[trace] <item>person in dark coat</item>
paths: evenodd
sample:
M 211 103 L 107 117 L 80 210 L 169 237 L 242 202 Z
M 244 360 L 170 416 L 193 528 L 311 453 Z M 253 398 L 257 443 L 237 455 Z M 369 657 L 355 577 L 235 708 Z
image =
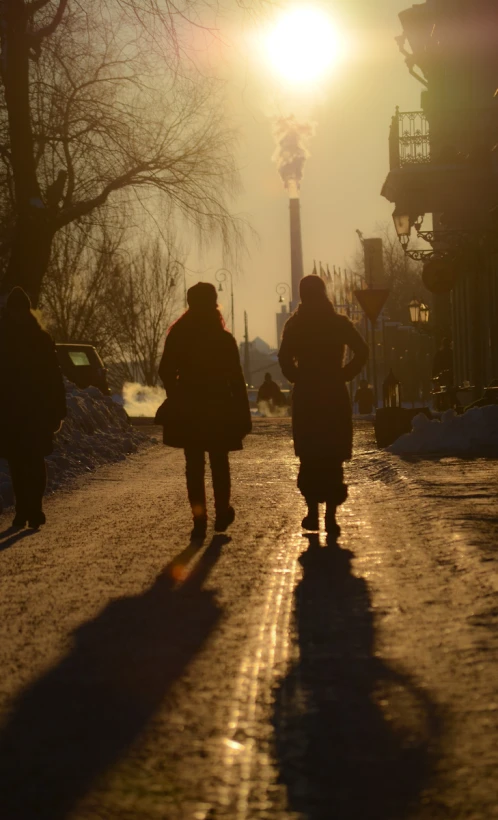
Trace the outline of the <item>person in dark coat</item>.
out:
M 257 405 L 264 402 L 268 404 L 271 411 L 285 404 L 285 400 L 281 391 L 278 385 L 272 378 L 270 373 L 265 373 L 264 380 L 258 391 L 257 400 Z
M 441 340 L 440 348 L 436 352 L 433 360 L 432 375 L 433 379 L 439 379 L 441 384 L 448 385 L 453 385 L 453 355 L 452 344 L 449 338 L 446 337 Z
M 164 443 L 182 447 L 185 452 L 187 489 L 193 515 L 192 538 L 204 538 L 207 527 L 207 514 L 204 478 L 205 452 L 209 454 L 215 501 L 215 530 L 222 533 L 234 520 L 235 512 L 230 503 L 231 488 L 228 452 L 242 449 L 242 440 L 251 430 L 252 425 L 246 386 L 241 366 L 238 348 L 234 337 L 225 329 L 223 320 L 217 306 L 217 294 L 214 285 L 200 282 L 187 291 L 188 310 L 171 328 L 167 336 L 159 369 L 159 373 L 167 393 L 168 417 L 164 424 Z
M 21 288 L 15 287 L 8 297 L 0 326 L 0 457 L 7 458 L 16 502 L 16 513 L 12 526 L 37 528 L 46 522 L 42 508 L 42 500 L 46 485 L 46 469 L 44 457 L 52 452 L 54 435 L 66 415 L 66 399 L 63 378 L 58 362 L 54 343 L 49 334 L 42 329 L 32 312 L 28 296 Z
M 293 433 L 295 453 L 300 459 L 298 486 L 307 503 L 308 513 L 301 523 L 305 529 L 318 530 L 319 503 L 326 503 L 325 525 L 328 534 L 337 537 L 341 531 L 335 519 L 336 509 L 347 498 L 347 488 L 343 481 L 343 462 L 352 457 L 352 409 L 346 384 L 360 372 L 368 357 L 368 346 L 347 317 L 337 314 L 327 295 L 324 281 L 314 274 L 302 278 L 300 285 L 301 303 L 285 325 L 279 355 L 279 362 L 284 376 L 294 385 L 292 415 Z M 345 347 L 349 347 L 355 355 L 347 364 L 343 363 Z
M 360 385 L 355 394 L 354 399 L 358 406 L 358 411 L 360 415 L 366 415 L 372 413 L 374 406 L 374 394 L 372 388 L 368 386 L 368 381 L 364 379 L 360 380 Z

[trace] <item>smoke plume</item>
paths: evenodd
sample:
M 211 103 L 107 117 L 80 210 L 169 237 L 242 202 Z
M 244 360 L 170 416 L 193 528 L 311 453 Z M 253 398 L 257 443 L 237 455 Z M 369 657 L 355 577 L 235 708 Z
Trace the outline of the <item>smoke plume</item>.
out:
M 125 409 L 129 416 L 134 417 L 154 417 L 159 406 L 165 399 L 165 391 L 159 387 L 149 387 L 136 383 L 128 382 L 124 384 L 122 394 Z
M 277 165 L 277 169 L 286 189 L 290 196 L 297 197 L 303 175 L 305 162 L 310 155 L 308 144 L 314 134 L 315 128 L 310 122 L 301 123 L 292 115 L 288 117 L 281 117 L 276 121 L 273 131 L 277 147 L 272 158 Z

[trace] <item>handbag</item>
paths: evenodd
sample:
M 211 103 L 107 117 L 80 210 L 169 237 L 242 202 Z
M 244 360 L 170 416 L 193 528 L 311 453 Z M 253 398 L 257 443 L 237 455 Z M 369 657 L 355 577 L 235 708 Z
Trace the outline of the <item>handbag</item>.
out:
M 183 448 L 185 445 L 185 432 L 183 415 L 180 402 L 176 399 L 166 398 L 156 411 L 155 422 L 163 427 L 163 443 L 173 447 Z

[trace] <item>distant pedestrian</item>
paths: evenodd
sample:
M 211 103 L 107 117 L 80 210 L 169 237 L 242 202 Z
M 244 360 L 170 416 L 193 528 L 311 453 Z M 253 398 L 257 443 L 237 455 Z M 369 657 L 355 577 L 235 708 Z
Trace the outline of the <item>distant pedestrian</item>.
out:
M 367 415 L 372 413 L 374 406 L 374 396 L 372 388 L 368 384 L 367 380 L 361 378 L 360 385 L 355 394 L 354 399 L 358 406 L 358 413 L 361 415 Z
M 441 341 L 440 347 L 436 352 L 433 360 L 432 375 L 433 379 L 438 379 L 441 385 L 452 386 L 454 377 L 453 372 L 453 353 L 451 340 L 445 336 Z
M 215 530 L 222 533 L 234 520 L 235 512 L 230 503 L 231 492 L 229 451 L 242 449 L 242 439 L 251 431 L 251 418 L 246 386 L 235 339 L 226 329 L 217 305 L 216 287 L 208 283 L 199 282 L 187 291 L 188 309 L 171 328 L 167 336 L 159 370 L 168 397 L 162 414 L 164 429 L 164 443 L 183 448 L 185 453 L 187 489 L 193 515 L 192 538 L 205 538 L 208 521 L 204 478 L 205 464 L 205 451 L 209 453 L 215 502 Z
M 15 495 L 16 511 L 13 526 L 21 528 L 27 525 L 35 529 L 46 522 L 42 507 L 42 500 L 46 485 L 46 469 L 44 457 L 52 452 L 54 432 L 58 430 L 66 413 L 66 402 L 64 384 L 53 341 L 47 332 L 42 329 L 32 312 L 28 296 L 21 288 L 17 287 L 10 291 L 0 324 L 0 456 L 7 459 Z
M 320 277 L 311 275 L 303 278 L 300 284 L 301 303 L 285 325 L 279 356 L 280 366 L 285 377 L 294 385 L 292 418 L 295 453 L 300 459 L 298 486 L 307 502 L 308 512 L 302 523 L 304 529 L 315 530 L 319 528 L 319 503 L 326 503 L 325 526 L 329 536 L 336 537 L 341 533 L 335 517 L 337 508 L 347 498 L 347 487 L 343 482 L 343 462 L 352 456 L 352 410 L 346 384 L 360 372 L 368 357 L 368 347 L 349 319 L 337 313 L 327 296 L 325 285 Z M 346 345 L 354 352 L 354 358 L 344 365 L 343 360 Z
M 257 401 L 258 409 L 261 404 L 266 405 L 270 414 L 270 415 L 279 408 L 283 407 L 286 404 L 285 399 L 277 383 L 272 378 L 270 373 L 266 373 L 263 382 L 258 390 Z

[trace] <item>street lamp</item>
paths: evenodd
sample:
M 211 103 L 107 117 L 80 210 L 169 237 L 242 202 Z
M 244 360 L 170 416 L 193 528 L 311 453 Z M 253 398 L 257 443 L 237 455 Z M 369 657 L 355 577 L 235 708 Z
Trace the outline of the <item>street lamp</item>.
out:
M 410 315 L 410 321 L 415 325 L 427 325 L 430 317 L 430 308 L 425 304 L 420 302 L 416 299 L 412 299 L 408 306 Z
M 420 322 L 423 324 L 427 324 L 429 321 L 430 314 L 430 310 L 428 306 L 423 303 L 420 306 Z
M 409 310 L 410 317 L 410 321 L 414 324 L 418 324 L 420 321 L 420 311 L 421 305 L 419 301 L 415 299 L 412 299 L 408 306 Z
M 403 247 L 407 247 L 409 243 L 411 232 L 411 222 L 409 214 L 408 214 L 401 209 L 395 208 L 392 216 L 397 236 Z
M 219 283 L 218 292 L 223 292 L 223 285 L 227 280 L 227 275 L 230 279 L 231 299 L 231 331 L 234 336 L 234 303 L 233 284 L 233 280 L 231 272 L 228 269 L 223 268 L 216 270 L 215 277 L 217 282 Z
M 283 304 L 285 302 L 284 295 L 288 292 L 289 306 L 289 312 L 291 312 L 291 304 L 292 294 L 290 285 L 287 283 L 279 283 L 276 287 L 276 291 L 279 296 L 279 303 Z

